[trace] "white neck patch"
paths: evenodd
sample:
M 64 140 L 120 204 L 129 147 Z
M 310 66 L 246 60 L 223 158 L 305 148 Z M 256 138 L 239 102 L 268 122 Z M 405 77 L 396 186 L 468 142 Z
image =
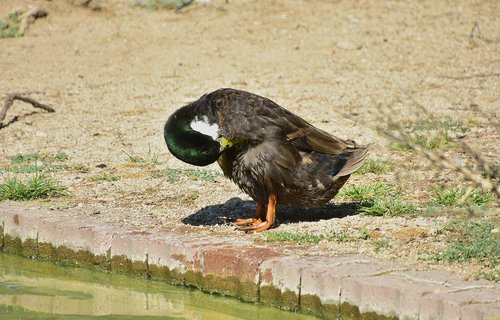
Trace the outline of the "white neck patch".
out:
M 197 117 L 190 123 L 190 127 L 194 130 L 205 135 L 212 137 L 213 140 L 217 140 L 219 137 L 219 127 L 217 123 L 209 124 L 209 121 L 207 116 L 203 116 L 201 119 Z

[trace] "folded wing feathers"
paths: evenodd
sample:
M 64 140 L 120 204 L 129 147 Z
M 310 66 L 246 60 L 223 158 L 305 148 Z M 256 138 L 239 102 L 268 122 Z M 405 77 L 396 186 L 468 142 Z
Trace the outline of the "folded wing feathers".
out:
M 368 153 L 368 147 L 360 147 L 358 148 L 353 150 L 350 156 L 342 168 L 335 176 L 336 177 L 340 177 L 348 175 L 354 172 L 360 168 L 363 164 L 366 157 Z

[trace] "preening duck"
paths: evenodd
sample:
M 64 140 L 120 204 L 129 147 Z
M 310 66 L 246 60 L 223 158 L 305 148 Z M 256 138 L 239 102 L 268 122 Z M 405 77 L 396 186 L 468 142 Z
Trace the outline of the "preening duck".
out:
M 278 204 L 308 208 L 322 206 L 332 199 L 354 171 L 361 167 L 367 155 L 367 147 L 359 146 L 352 140 L 344 140 L 315 127 L 267 98 L 251 93 L 239 90 L 224 88 L 202 96 L 198 100 L 179 109 L 170 116 L 164 127 L 164 137 L 169 150 L 174 156 L 183 161 L 198 166 L 204 166 L 217 161 L 225 175 L 237 185 L 257 203 L 256 217 L 239 219 L 234 222 L 243 231 L 261 232 L 274 226 L 276 222 L 276 209 Z

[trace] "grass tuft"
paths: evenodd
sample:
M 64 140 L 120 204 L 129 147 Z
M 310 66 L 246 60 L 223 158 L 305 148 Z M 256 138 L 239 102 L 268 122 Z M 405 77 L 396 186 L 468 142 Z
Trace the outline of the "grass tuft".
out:
M 0 185 L 0 201 L 7 200 L 11 200 L 18 201 L 61 196 L 66 194 L 66 188 L 58 184 L 46 176 L 41 174 L 38 174 L 24 181 L 22 181 L 16 177 L 8 178 L 2 183 Z
M 357 174 L 363 175 L 368 173 L 381 174 L 387 173 L 391 171 L 390 167 L 386 164 L 386 162 L 378 160 L 368 159 L 363 165 L 360 169 L 355 172 Z
M 348 200 L 363 203 L 358 207 L 359 211 L 368 215 L 381 216 L 395 216 L 413 213 L 417 209 L 414 205 L 403 200 L 401 193 L 395 192 L 394 187 L 378 182 L 377 183 L 363 184 L 357 186 L 353 185 L 347 186 L 340 190 L 339 197 Z
M 107 172 L 103 172 L 101 173 L 100 173 L 91 177 L 90 176 L 90 181 L 117 181 L 121 179 L 121 177 L 116 175 L 105 173 Z
M 500 261 L 500 237 L 497 233 L 491 232 L 495 229 L 493 223 L 486 221 L 454 220 L 447 224 L 440 232 L 447 234 L 449 241 L 448 247 L 443 251 L 435 253 L 431 258 L 436 261 L 453 262 L 477 262 L 484 266 L 493 268 L 499 265 Z
M 403 126 L 408 129 L 412 130 L 413 132 L 420 131 L 429 131 L 438 129 L 442 129 L 446 132 L 450 131 L 464 133 L 468 131 L 469 129 L 465 123 L 459 120 L 456 120 L 449 116 L 447 116 L 442 119 L 419 119 L 415 121 L 410 121 L 406 122 Z M 474 123 L 469 121 L 469 125 Z
M 334 230 L 330 232 L 324 237 L 327 241 L 332 242 L 351 242 L 356 240 L 356 238 L 352 235 L 347 232 L 347 230 L 343 229 L 342 230 L 336 231 Z
M 463 134 L 469 130 L 467 125 L 471 125 L 472 123 L 467 124 L 463 122 L 446 116 L 444 119 L 419 119 L 415 121 L 404 122 L 403 127 L 413 134 L 409 138 L 410 142 L 429 150 L 446 150 L 457 146 L 450 137 L 450 133 L 459 134 Z M 397 151 L 405 152 L 412 151 L 412 148 L 407 144 L 398 142 L 393 145 L 392 148 Z
M 0 21 L 0 39 L 5 38 L 9 38 L 21 36 L 22 34 L 19 33 L 19 26 L 20 22 L 19 18 L 19 14 L 20 13 L 16 12 L 8 15 L 7 19 L 4 21 Z
M 436 134 L 432 135 L 426 134 L 417 134 L 409 137 L 410 142 L 414 144 L 422 147 L 429 150 L 446 150 L 454 147 L 457 145 L 445 134 Z M 392 145 L 393 150 L 397 151 L 406 152 L 414 150 L 410 145 L 403 143 L 398 142 Z
M 213 182 L 217 176 L 218 177 L 223 176 L 219 171 L 202 169 L 173 169 L 169 168 L 169 169 L 162 170 L 162 174 L 166 177 L 169 183 L 174 183 L 184 178 L 191 180 L 198 181 Z
M 392 187 L 383 183 L 378 182 L 376 183 L 365 184 L 355 185 L 350 185 L 346 186 L 339 191 L 338 196 L 344 199 L 356 202 L 368 202 L 372 201 L 376 197 L 382 197 L 389 193 L 393 191 Z
M 151 164 L 155 165 L 159 164 L 158 158 L 159 156 L 158 154 L 152 151 L 150 146 L 148 146 L 148 151 L 146 155 L 145 156 L 141 156 L 134 153 L 129 153 L 123 150 L 122 152 L 126 154 L 128 157 L 130 162 L 134 163 Z
M 290 242 L 296 244 L 316 244 L 322 241 L 342 243 L 347 242 L 352 242 L 362 240 L 367 240 L 370 238 L 370 234 L 368 230 L 363 225 L 359 230 L 357 235 L 349 233 L 349 231 L 345 229 L 338 230 L 333 230 L 326 234 L 317 236 L 312 234 L 301 232 L 275 231 L 268 231 L 263 233 L 264 238 L 265 236 L 265 241 L 270 242 Z
M 151 10 L 166 9 L 176 9 L 184 5 L 188 0 L 136 0 L 135 5 L 139 7 Z
M 439 187 L 435 187 L 431 189 L 431 205 L 444 206 L 473 206 L 471 205 L 480 206 L 486 205 L 494 199 L 494 195 L 490 192 L 479 189 L 457 188 L 449 188 L 447 189 L 441 186 Z
M 13 156 L 9 157 L 10 161 L 10 165 L 3 169 L 8 172 L 19 173 L 35 173 L 45 171 L 55 171 L 75 169 L 77 167 L 71 167 L 63 163 L 69 159 L 69 156 L 64 151 L 60 151 L 55 154 L 41 154 L 37 152 L 30 153 L 26 154 L 17 154 Z
M 374 197 L 373 201 L 365 205 L 361 205 L 359 208 L 359 211 L 368 215 L 379 216 L 397 216 L 410 214 L 416 211 L 417 208 L 412 204 L 403 200 L 400 194 L 395 194 L 393 195 L 388 195 L 383 197 L 379 196 Z
M 374 247 L 375 252 L 378 252 L 382 249 L 387 249 L 392 247 L 389 241 L 389 239 L 385 238 L 381 238 L 373 241 L 372 243 Z
M 315 244 L 319 243 L 322 239 L 321 237 L 306 233 L 300 232 L 273 231 L 270 231 L 263 233 L 266 242 L 291 242 L 297 244 Z
M 477 279 L 482 278 L 487 280 L 496 282 L 500 282 L 500 270 L 494 270 L 492 271 L 481 271 L 477 273 L 476 272 L 475 278 Z

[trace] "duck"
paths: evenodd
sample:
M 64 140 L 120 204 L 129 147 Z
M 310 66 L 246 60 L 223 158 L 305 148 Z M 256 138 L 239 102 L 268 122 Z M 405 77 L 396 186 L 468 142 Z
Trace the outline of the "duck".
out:
M 368 154 L 368 146 L 362 146 L 351 140 L 344 140 L 318 128 L 269 99 L 250 92 L 229 88 L 222 88 L 202 96 L 197 100 L 178 109 L 170 115 L 164 126 L 164 139 L 171 154 L 182 161 L 195 166 L 206 166 L 217 161 L 225 176 L 230 179 L 256 202 L 255 216 L 234 220 L 237 229 L 246 232 L 261 232 L 275 227 L 277 223 L 277 205 L 287 205 L 305 208 L 320 207 L 332 200 L 348 179 L 350 175 L 362 166 Z

